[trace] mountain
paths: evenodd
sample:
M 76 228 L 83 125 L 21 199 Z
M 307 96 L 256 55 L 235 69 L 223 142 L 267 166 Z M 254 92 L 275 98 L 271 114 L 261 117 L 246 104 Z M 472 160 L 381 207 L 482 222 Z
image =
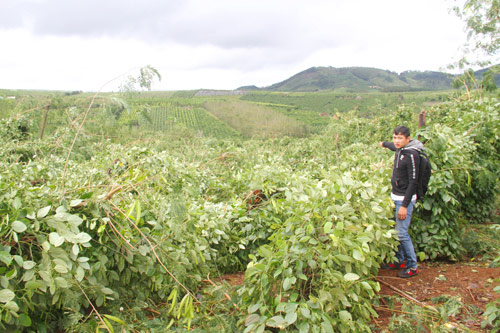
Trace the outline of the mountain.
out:
M 348 67 L 344 68 L 324 67 L 312 67 L 289 78 L 283 81 L 261 89 L 273 91 L 298 91 L 339 90 L 366 91 L 376 90 L 383 91 L 398 91 L 451 89 L 451 85 L 454 75 L 439 72 L 427 71 L 422 72 L 418 71 L 406 71 L 400 74 L 386 70 L 366 67 Z
M 500 71 L 500 64 L 497 64 L 497 65 L 482 69 L 474 72 L 474 76 L 477 80 L 481 80 L 483 75 L 489 70 L 495 67 L 497 73 Z M 496 78 L 495 82 L 497 87 L 500 87 L 500 74 L 497 74 Z
M 243 86 L 236 89 L 237 90 L 242 90 L 249 91 L 253 90 L 257 90 L 261 89 L 254 85 L 250 85 L 248 86 Z
M 452 89 L 452 82 L 457 75 L 434 71 L 406 71 L 399 74 L 391 71 L 374 68 L 364 67 L 348 67 L 344 68 L 324 67 L 312 67 L 293 76 L 283 81 L 264 88 L 258 88 L 255 86 L 248 86 L 237 88 L 241 90 L 292 91 L 307 92 L 325 90 L 340 90 L 357 92 L 376 91 L 427 91 Z M 492 67 L 476 71 L 475 76 L 477 80 L 481 80 L 482 74 Z M 497 74 L 496 83 L 500 88 L 500 74 Z

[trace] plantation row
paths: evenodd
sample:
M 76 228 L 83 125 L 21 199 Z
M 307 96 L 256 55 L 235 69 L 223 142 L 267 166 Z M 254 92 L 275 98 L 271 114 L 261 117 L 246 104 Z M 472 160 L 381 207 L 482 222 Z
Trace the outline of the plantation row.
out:
M 226 140 L 173 133 L 162 127 L 170 118 L 202 131 L 211 123 L 202 120 L 199 108 L 188 109 L 171 105 L 122 108 L 107 109 L 98 116 L 116 115 L 128 130 L 121 132 L 116 122 L 97 122 L 92 116 L 79 133 L 74 125 L 59 128 L 55 135 L 37 139 L 38 128 L 28 113 L 0 120 L 0 207 L 2 243 L 0 249 L 0 324 L 3 330 L 49 332 L 61 329 L 81 332 L 112 329 L 151 331 L 197 329 L 201 330 L 258 332 L 277 330 L 308 332 L 369 332 L 380 286 L 374 279 L 381 264 L 393 258 L 397 244 L 392 219 L 393 209 L 389 194 L 392 154 L 379 148 L 378 142 L 389 139 L 394 126 L 407 123 L 426 145 L 434 170 L 426 200 L 417 206 L 411 232 L 421 260 L 440 258 L 457 259 L 463 254 L 462 235 L 468 221 L 487 220 L 499 192 L 500 104 L 497 99 L 477 98 L 436 105 L 427 114 L 427 127 L 416 131 L 416 115 L 409 107 L 372 119 L 345 114 L 330 123 L 323 133 L 303 138 L 288 137 L 253 140 Z M 233 292 L 212 282 L 223 274 L 245 270 L 245 283 Z M 203 104 L 203 108 L 228 115 L 241 104 L 225 102 L 218 108 L 216 99 Z M 114 144 L 102 135 L 109 133 L 141 142 L 129 145 Z M 155 137 L 144 137 L 143 126 L 155 129 Z M 123 120 L 135 113 L 140 126 Z M 73 122 L 84 117 L 76 113 Z
M 223 99 L 207 98 L 202 105 L 198 103 L 191 104 L 186 101 L 175 100 L 175 104 L 167 103 L 157 100 L 150 104 L 142 105 L 138 99 L 132 99 L 130 110 L 121 112 L 119 120 L 121 124 L 129 126 L 142 127 L 146 130 L 159 131 L 177 131 L 183 128 L 199 136 L 222 138 L 232 138 L 240 136 L 247 138 L 263 138 L 289 136 L 296 137 L 308 136 L 312 128 L 303 123 L 263 105 L 241 101 L 235 98 Z
M 296 92 L 292 93 L 284 92 L 252 92 L 242 97 L 243 100 L 272 103 L 290 106 L 285 108 L 288 113 L 292 112 L 295 116 L 303 118 L 305 114 L 309 114 L 310 119 L 315 119 L 316 122 L 320 121 L 319 115 L 324 113 L 331 116 L 339 113 L 344 113 L 355 110 L 358 116 L 367 117 L 374 117 L 382 115 L 389 109 L 395 110 L 400 105 L 412 106 L 416 110 L 420 111 L 422 108 L 426 108 L 437 103 L 447 101 L 454 93 L 450 91 L 443 92 L 384 93 L 363 93 L 359 94 L 351 93 L 324 92 L 312 93 L 302 93 Z M 293 109 L 299 109 L 304 111 L 302 112 L 294 113 Z
M 225 138 L 238 137 L 239 133 L 224 123 L 216 119 L 201 107 L 194 108 L 190 106 L 176 106 L 167 104 L 163 106 L 156 106 L 149 108 L 148 118 L 139 122 L 146 130 L 166 132 L 179 130 L 179 125 L 183 125 L 186 128 L 207 137 Z M 128 115 L 126 114 L 121 116 L 125 119 Z

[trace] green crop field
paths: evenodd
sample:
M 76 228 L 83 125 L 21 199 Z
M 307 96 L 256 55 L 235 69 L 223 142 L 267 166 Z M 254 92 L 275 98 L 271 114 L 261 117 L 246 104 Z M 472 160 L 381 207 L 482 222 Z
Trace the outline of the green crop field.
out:
M 154 131 L 162 131 L 166 132 L 174 130 L 177 124 L 181 124 L 203 136 L 211 136 L 223 138 L 238 137 L 239 133 L 223 122 L 217 119 L 201 107 L 185 106 L 174 106 L 167 103 L 166 105 L 162 106 L 157 105 L 150 109 L 151 122 L 144 121 L 146 129 Z
M 416 109 L 427 108 L 434 104 L 443 102 L 448 100 L 456 94 L 456 92 L 448 91 L 441 91 L 439 92 L 417 92 L 383 93 L 348 93 L 328 92 L 306 93 L 292 92 L 288 93 L 280 92 L 252 92 L 242 97 L 243 100 L 278 104 L 280 108 L 289 112 L 297 109 L 303 111 L 294 114 L 300 115 L 306 111 L 318 116 L 322 114 L 333 115 L 339 112 L 343 113 L 355 110 L 359 116 L 366 117 L 375 117 L 389 110 L 396 110 L 398 105 L 405 105 L 414 107 Z

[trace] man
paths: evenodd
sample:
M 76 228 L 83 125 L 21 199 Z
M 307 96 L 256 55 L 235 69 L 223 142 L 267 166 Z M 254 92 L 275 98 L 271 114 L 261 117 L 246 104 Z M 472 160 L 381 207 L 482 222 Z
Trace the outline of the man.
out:
M 411 221 L 411 217 L 417 197 L 417 189 L 420 157 L 418 151 L 425 149 L 423 144 L 417 140 L 411 140 L 409 127 L 401 126 L 397 126 L 393 132 L 393 138 L 392 142 L 381 142 L 380 145 L 385 148 L 395 151 L 395 157 L 391 180 L 392 190 L 391 197 L 396 205 L 396 229 L 400 242 L 396 256 L 398 262 L 387 264 L 382 266 L 383 269 L 403 269 L 397 273 L 400 278 L 409 278 L 418 274 L 417 264 L 417 260 L 413 244 L 408 232 Z M 404 261 L 406 258 L 406 266 Z

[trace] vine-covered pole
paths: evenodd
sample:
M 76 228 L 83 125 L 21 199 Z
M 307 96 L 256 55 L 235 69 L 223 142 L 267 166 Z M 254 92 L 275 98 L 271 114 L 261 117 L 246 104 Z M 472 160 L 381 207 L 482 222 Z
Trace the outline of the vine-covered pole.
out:
M 426 115 L 426 111 L 427 110 L 423 109 L 422 110 L 419 114 L 419 120 L 418 127 L 421 128 L 425 126 Z
M 419 114 L 418 127 L 419 128 L 425 127 L 426 121 L 426 110 L 424 109 L 423 108 Z M 418 134 L 417 139 L 420 140 L 420 135 L 419 136 Z
M 50 103 L 49 103 L 46 105 L 46 109 L 45 109 L 43 114 L 41 127 L 40 130 L 39 139 L 43 139 L 45 129 L 47 120 L 47 118 L 50 106 Z

